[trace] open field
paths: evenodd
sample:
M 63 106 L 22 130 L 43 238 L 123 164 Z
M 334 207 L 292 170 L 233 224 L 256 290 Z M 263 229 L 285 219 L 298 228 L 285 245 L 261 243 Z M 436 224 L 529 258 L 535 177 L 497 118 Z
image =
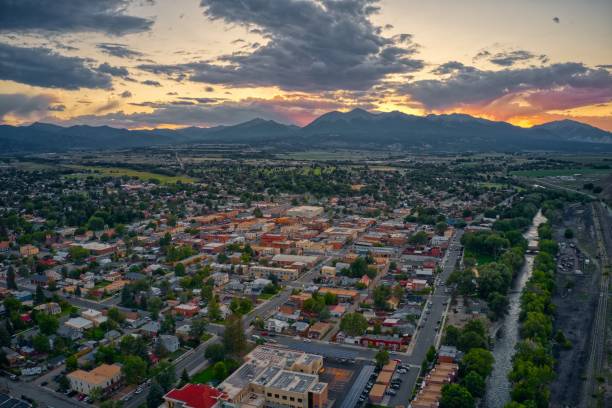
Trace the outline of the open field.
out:
M 275 155 L 280 159 L 306 160 L 307 161 L 322 161 L 345 160 L 359 160 L 369 158 L 374 158 L 389 157 L 389 152 L 377 152 L 355 151 L 320 151 L 312 150 L 314 151 L 293 152 Z
M 100 175 L 98 176 L 124 177 L 123 176 L 141 179 L 142 180 L 148 180 L 155 179 L 164 184 L 173 184 L 178 182 L 185 183 L 190 183 L 195 182 L 195 179 L 185 176 L 171 176 L 155 173 L 143 171 L 139 171 L 130 169 L 113 167 L 85 166 L 75 165 L 67 166 L 76 170 L 87 170 L 95 172 L 93 173 L 83 173 L 73 175 L 75 176 L 83 176 L 83 177 Z
M 515 171 L 510 174 L 514 176 L 528 177 L 532 177 L 536 178 L 543 177 L 569 176 L 591 174 L 607 174 L 612 173 L 612 169 L 579 168 L 575 168 L 571 169 L 553 169 L 533 170 Z

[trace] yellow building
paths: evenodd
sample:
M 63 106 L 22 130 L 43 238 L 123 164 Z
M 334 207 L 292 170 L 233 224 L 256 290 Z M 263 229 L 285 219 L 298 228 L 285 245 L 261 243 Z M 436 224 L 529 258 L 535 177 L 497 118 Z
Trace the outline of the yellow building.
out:
M 121 378 L 121 366 L 114 364 L 103 364 L 88 372 L 80 369 L 68 374 L 68 378 L 70 382 L 70 386 L 72 390 L 89 396 L 94 389 L 99 389 L 104 393 L 120 382 Z

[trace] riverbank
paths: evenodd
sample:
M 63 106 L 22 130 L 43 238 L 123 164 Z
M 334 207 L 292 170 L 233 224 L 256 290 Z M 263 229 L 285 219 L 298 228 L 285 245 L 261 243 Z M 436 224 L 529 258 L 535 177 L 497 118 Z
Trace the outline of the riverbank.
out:
M 486 408 L 503 408 L 510 399 L 511 384 L 508 379 L 508 374 L 512 368 L 512 358 L 515 352 L 515 347 L 519 340 L 519 328 L 520 302 L 521 293 L 531 275 L 535 256 L 531 254 L 526 254 L 524 264 L 519 273 L 514 280 L 508 298 L 508 314 L 498 324 L 493 326 L 495 333 L 499 332 L 501 336 L 497 336 L 492 352 L 495 359 L 494 369 L 487 381 L 487 390 L 483 401 Z M 522 235 L 529 242 L 538 240 L 538 227 L 547 220 L 539 210 L 534 217 L 528 231 Z

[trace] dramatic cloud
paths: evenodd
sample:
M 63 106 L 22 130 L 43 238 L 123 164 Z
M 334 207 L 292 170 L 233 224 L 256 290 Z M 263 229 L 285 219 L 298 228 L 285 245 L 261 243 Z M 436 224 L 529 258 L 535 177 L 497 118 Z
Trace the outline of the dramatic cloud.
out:
M 149 85 L 147 86 L 161 87 L 161 83 L 157 81 L 153 80 L 145 80 L 140 82 L 142 83 L 140 84 Z
M 105 62 L 99 66 L 97 70 L 100 72 L 119 77 L 127 77 L 129 74 L 128 70 L 124 67 L 118 67 L 112 66 L 109 64 Z
M 560 21 L 559 17 L 553 17 L 553 22 L 558 23 L 560 23 Z
M 547 57 L 545 55 L 541 55 L 537 56 L 530 52 L 525 50 L 518 50 L 514 51 L 501 52 L 496 54 L 489 59 L 490 62 L 497 65 L 505 67 L 509 67 L 515 65 L 516 63 L 530 61 L 537 58 L 542 61 L 547 61 Z
M 56 105 L 52 105 L 48 106 L 47 110 L 49 111 L 56 112 L 61 112 L 65 111 L 66 107 L 65 105 L 61 104 L 54 104 Z
M 580 63 L 563 63 L 542 67 L 537 67 L 518 69 L 507 69 L 496 71 L 481 70 L 458 63 L 452 62 L 438 67 L 439 72 L 448 75 L 440 79 L 420 80 L 399 87 L 400 93 L 408 94 L 413 99 L 420 102 L 428 109 L 444 109 L 459 105 L 481 103 L 487 103 L 498 98 L 515 93 L 539 90 L 553 90 L 567 87 L 586 90 L 598 90 L 596 100 L 600 101 L 602 97 L 612 100 L 612 74 L 604 69 L 595 69 L 587 67 Z
M 0 79 L 9 80 L 34 86 L 69 89 L 90 88 L 111 88 L 111 78 L 108 74 L 94 70 L 87 66 L 85 59 L 76 57 L 68 57 L 58 54 L 47 48 L 23 48 L 0 43 Z
M 130 105 L 154 109 L 150 112 L 141 112 L 128 114 L 121 112 L 110 113 L 101 116 L 89 115 L 77 117 L 63 122 L 53 121 L 62 124 L 77 124 L 108 125 L 118 127 L 136 128 L 141 127 L 154 127 L 166 124 L 177 124 L 185 126 L 210 126 L 235 124 L 258 118 L 286 123 L 306 124 L 325 112 L 336 109 L 347 109 L 355 106 L 343 104 L 333 100 L 322 99 L 301 94 L 290 97 L 278 97 L 270 99 L 250 98 L 238 101 L 225 101 L 217 104 L 207 103 L 199 103 L 195 97 L 188 100 L 168 102 L 154 102 L 134 103 Z
M 132 97 L 132 93 L 128 90 L 125 91 L 120 94 L 120 97 L 124 98 L 128 98 Z
M 48 110 L 57 110 L 50 107 L 55 102 L 55 98 L 50 95 L 36 95 L 32 96 L 23 94 L 0 94 L 0 121 L 7 115 L 11 115 L 26 119 L 34 115 L 41 114 Z M 64 106 L 62 105 L 54 105 L 57 106 Z
M 101 43 L 96 46 L 101 52 L 106 54 L 120 58 L 125 58 L 129 59 L 136 58 L 144 56 L 144 54 L 138 51 L 131 49 L 127 46 L 123 44 L 113 43 Z
M 369 17 L 377 11 L 376 1 L 370 0 L 317 1 L 287 0 L 283 1 L 263 0 L 248 2 L 237 0 L 203 0 L 201 4 L 208 18 L 244 26 L 266 38 L 268 42 L 251 52 L 240 52 L 222 56 L 217 59 L 177 65 L 141 65 L 141 69 L 154 73 L 168 75 L 178 79 L 187 75 L 193 81 L 239 87 L 262 86 L 277 86 L 286 90 L 310 91 L 348 89 L 368 89 L 391 74 L 404 74 L 420 70 L 424 62 L 411 58 L 417 50 L 408 34 L 389 38 L 381 36 L 382 29 L 372 24 Z
M 153 21 L 148 19 L 124 14 L 130 1 L 126 0 L 0 0 L 0 31 L 11 32 L 19 31 L 26 32 L 54 32 L 58 33 L 75 32 L 100 32 L 112 35 L 121 35 L 129 33 L 146 31 L 151 28 Z
M 474 56 L 473 61 L 486 60 L 493 64 L 504 67 L 510 67 L 520 63 L 525 63 L 534 61 L 538 61 L 544 64 L 548 62 L 548 56 L 541 54 L 538 55 L 526 50 L 504 50 L 500 51 L 482 50 Z

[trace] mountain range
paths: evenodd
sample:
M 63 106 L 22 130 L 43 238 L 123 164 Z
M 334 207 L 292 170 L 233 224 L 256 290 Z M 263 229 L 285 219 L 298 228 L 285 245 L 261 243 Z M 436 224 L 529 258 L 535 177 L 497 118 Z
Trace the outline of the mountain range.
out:
M 372 113 L 358 108 L 346 113 L 335 111 L 324 114 L 304 127 L 281 124 L 272 120 L 256 119 L 235 125 L 205 128 L 191 127 L 173 130 L 162 129 L 144 130 L 132 130 L 101 126 L 82 125 L 66 127 L 43 123 L 20 126 L 0 125 L 0 154 L 15 154 L 71 151 L 79 150 L 121 149 L 139 147 L 172 145 L 237 143 L 277 149 L 351 148 L 386 149 L 430 152 L 443 151 L 555 151 L 612 152 L 612 133 L 576 121 L 566 120 L 551 122 L 529 128 L 522 128 L 503 122 L 486 120 L 462 114 L 415 116 L 398 112 Z

